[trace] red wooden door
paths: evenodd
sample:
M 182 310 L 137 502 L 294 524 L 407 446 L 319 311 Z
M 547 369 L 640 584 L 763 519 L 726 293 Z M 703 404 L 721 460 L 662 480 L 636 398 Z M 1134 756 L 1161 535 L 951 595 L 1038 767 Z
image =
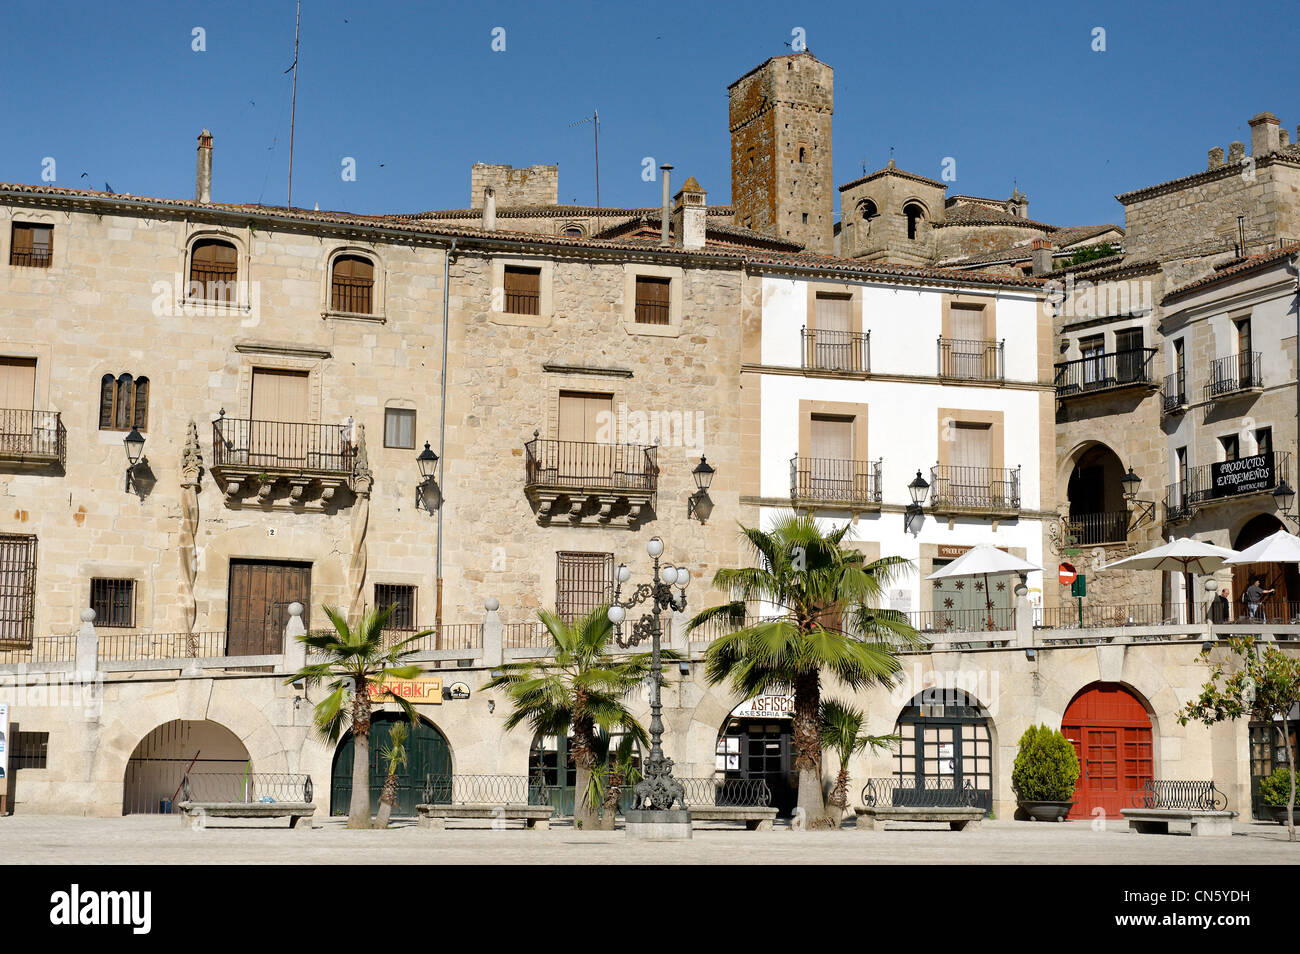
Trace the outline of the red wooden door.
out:
M 1150 720 L 1140 701 L 1118 684 L 1096 683 L 1079 693 L 1068 707 L 1062 722 L 1062 732 L 1074 745 L 1082 769 L 1069 818 L 1090 818 L 1101 808 L 1106 817 L 1119 819 L 1122 808 L 1133 807 L 1133 797 L 1153 775 L 1152 738 Z

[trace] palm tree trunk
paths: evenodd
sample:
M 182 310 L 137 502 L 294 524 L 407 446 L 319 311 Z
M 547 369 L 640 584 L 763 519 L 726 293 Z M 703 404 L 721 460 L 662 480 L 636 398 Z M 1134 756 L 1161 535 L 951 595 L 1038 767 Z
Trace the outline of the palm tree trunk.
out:
M 388 774 L 381 796 L 380 804 L 374 826 L 378 829 L 387 829 L 391 813 L 396 800 L 397 792 L 397 774 Z
M 1295 824 L 1296 778 L 1296 773 L 1289 733 L 1287 714 L 1283 712 L 1282 719 L 1283 734 L 1287 761 L 1290 772 L 1290 788 L 1287 808 L 1288 832 L 1288 840 L 1294 843 L 1297 839 Z
M 830 821 L 827 817 L 821 777 L 820 713 L 820 691 L 819 674 L 815 671 L 800 674 L 795 680 L 794 691 L 793 744 L 795 752 L 795 766 L 799 774 L 797 808 L 802 827 L 812 829 L 829 827 Z
M 369 788 L 369 749 L 371 722 L 370 700 L 367 686 L 363 680 L 359 680 L 353 699 L 353 716 L 352 727 L 354 742 L 352 777 L 352 787 L 347 828 L 352 829 L 363 829 L 371 827 Z
M 847 813 L 849 773 L 846 763 L 842 763 L 829 803 L 837 810 L 838 819 L 835 815 L 830 815 L 837 828 L 841 826 Z
M 589 798 L 589 790 L 591 782 L 591 770 L 594 763 L 593 744 L 594 727 L 589 720 L 580 719 L 575 721 L 572 727 L 573 734 L 572 753 L 575 765 L 574 827 L 586 830 L 596 830 L 599 819 L 597 807 Z

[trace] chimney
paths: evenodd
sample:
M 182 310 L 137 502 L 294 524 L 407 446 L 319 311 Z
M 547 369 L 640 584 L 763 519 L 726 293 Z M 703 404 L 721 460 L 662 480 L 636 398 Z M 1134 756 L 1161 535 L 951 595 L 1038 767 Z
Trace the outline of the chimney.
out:
M 1284 149 L 1289 146 L 1289 133 L 1287 129 L 1280 127 L 1279 130 L 1279 146 Z
M 1031 260 L 1031 275 L 1036 276 L 1050 275 L 1053 271 L 1053 246 L 1050 240 L 1040 238 L 1032 241 L 1031 246 L 1032 251 Z
M 205 128 L 198 137 L 196 176 L 196 194 L 194 199 L 198 202 L 207 203 L 211 201 L 212 164 L 212 149 L 213 137 L 209 130 Z
M 1234 141 L 1230 143 L 1228 155 L 1228 164 L 1235 166 L 1240 166 L 1245 156 L 1244 144 L 1239 141 Z
M 482 227 L 485 230 L 491 231 L 496 229 L 496 208 L 495 189 L 489 185 L 483 188 Z
M 672 164 L 664 164 L 659 167 L 662 174 L 661 225 L 661 233 L 660 246 L 667 246 L 671 244 L 670 233 L 671 206 L 670 201 L 670 173 L 673 168 Z
M 1278 150 L 1280 143 L 1280 122 L 1277 117 L 1268 112 L 1260 112 L 1248 121 L 1251 128 L 1251 155 L 1258 159 Z
M 706 217 L 706 194 L 693 176 L 688 178 L 674 198 L 673 221 L 673 229 L 681 248 L 703 248 L 706 243 L 705 221 Z
M 1208 150 L 1208 162 L 1207 171 L 1211 171 L 1221 168 L 1224 164 L 1224 151 L 1222 147 L 1217 146 Z

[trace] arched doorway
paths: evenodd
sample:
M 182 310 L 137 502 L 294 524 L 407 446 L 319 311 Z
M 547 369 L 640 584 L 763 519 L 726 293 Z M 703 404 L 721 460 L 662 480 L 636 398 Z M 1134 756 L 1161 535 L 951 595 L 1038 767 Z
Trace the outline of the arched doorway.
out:
M 577 793 L 576 786 L 576 766 L 573 760 L 571 734 L 564 737 L 538 734 L 534 737 L 529 756 L 529 779 L 540 779 L 540 786 L 546 793 L 548 804 L 554 807 L 556 816 L 572 816 Z M 626 738 L 623 732 L 617 732 L 607 738 L 597 738 L 597 758 L 613 759 Z M 629 787 L 619 800 L 619 814 L 628 810 L 634 805 L 633 790 Z M 632 742 L 633 751 L 632 762 L 639 768 L 641 760 L 639 746 Z M 530 799 L 535 785 L 530 781 Z
M 394 816 L 415 816 L 415 806 L 421 802 L 426 775 L 452 775 L 451 748 L 444 735 L 436 727 L 421 718 L 413 727 L 401 713 L 375 712 L 372 718 L 369 746 L 370 775 L 369 780 L 371 812 L 376 812 L 387 776 L 387 768 L 381 752 L 388 746 L 391 728 L 401 721 L 409 727 L 406 767 L 398 774 L 397 800 L 393 810 Z M 330 810 L 332 815 L 347 815 L 352 792 L 354 737 L 349 731 L 338 746 L 333 762 Z
M 934 687 L 917 694 L 900 712 L 895 731 L 901 740 L 896 756 L 896 771 L 899 778 L 914 779 L 917 788 L 964 788 L 968 783 L 975 793 L 975 804 L 989 811 L 992 807 L 992 751 L 991 722 L 988 712 L 978 701 L 961 689 Z
M 715 751 L 715 779 L 755 779 L 765 781 L 771 794 L 771 805 L 777 808 L 780 816 L 791 816 L 797 803 L 798 778 L 792 748 L 792 722 L 793 696 L 770 694 L 753 698 L 736 706 L 729 715 L 718 736 Z
M 1067 708 L 1062 721 L 1061 731 L 1074 746 L 1081 770 L 1069 819 L 1091 818 L 1100 808 L 1106 817 L 1119 819 L 1121 809 L 1134 807 L 1133 798 L 1145 781 L 1153 778 L 1153 734 L 1149 716 L 1144 704 L 1120 684 L 1099 682 L 1087 686 L 1076 695 Z
M 1069 505 L 1069 529 L 1074 543 L 1080 546 L 1087 546 L 1126 541 L 1128 528 L 1128 514 L 1123 495 L 1123 486 L 1120 482 L 1125 470 L 1118 456 L 1105 444 L 1095 444 L 1080 454 L 1069 475 L 1067 489 Z M 1086 362 L 1084 366 L 1086 376 L 1088 366 Z
M 1269 621 L 1290 623 L 1300 612 L 1300 579 L 1300 567 L 1294 564 L 1257 563 L 1233 566 L 1232 619 L 1246 618 L 1247 612 L 1242 596 L 1252 580 L 1259 579 L 1263 590 L 1275 590 L 1266 596 L 1261 608 L 1262 616 Z M 1239 551 L 1255 544 L 1284 528 L 1276 516 L 1269 514 L 1259 514 L 1249 520 L 1238 533 L 1233 542 L 1233 548 Z
M 136 747 L 128 761 L 124 776 L 123 815 L 169 813 L 185 775 L 222 774 L 242 775 L 250 765 L 249 753 L 241 741 L 229 728 L 212 721 L 173 720 L 157 727 L 145 736 Z

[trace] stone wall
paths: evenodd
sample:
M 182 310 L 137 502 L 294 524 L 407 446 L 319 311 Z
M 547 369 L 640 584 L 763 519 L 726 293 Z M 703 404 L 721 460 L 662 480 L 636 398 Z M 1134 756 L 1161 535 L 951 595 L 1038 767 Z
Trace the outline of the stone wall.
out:
M 471 170 L 471 208 L 483 208 L 483 190 L 490 186 L 496 190 L 497 207 L 557 205 L 558 201 L 558 165 L 535 165 L 524 168 L 517 168 L 503 164 L 474 163 Z

